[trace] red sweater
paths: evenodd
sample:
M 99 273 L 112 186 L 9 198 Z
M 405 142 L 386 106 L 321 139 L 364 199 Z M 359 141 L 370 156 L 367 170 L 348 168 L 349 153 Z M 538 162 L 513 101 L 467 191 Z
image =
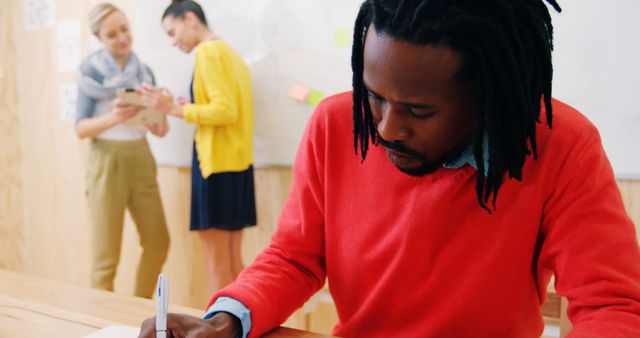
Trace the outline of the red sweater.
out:
M 250 309 L 252 321 L 251 337 L 256 337 L 280 324 L 328 280 L 339 318 L 333 334 L 348 337 L 539 337 L 544 327 L 539 308 L 546 298 L 546 286 L 552 274 L 556 275 L 556 290 L 570 301 L 569 316 L 574 324 L 572 337 L 640 337 L 640 254 L 633 224 L 625 212 L 619 191 L 596 128 L 577 111 L 559 101 L 554 101 L 554 127 L 537 125 L 539 159 L 528 158 L 523 169 L 523 181 L 506 180 L 499 193 L 496 210 L 491 216 L 477 204 L 475 189 L 475 169 L 468 165 L 458 169 L 442 169 L 423 177 L 413 177 L 400 172 L 386 157 L 382 147 L 372 147 L 364 164 L 354 153 L 351 114 L 351 93 L 344 93 L 325 100 L 318 108 L 310 121 L 299 149 L 293 170 L 294 184 L 269 247 L 240 276 L 236 282 L 214 295 L 211 302 L 221 295 L 236 298 Z

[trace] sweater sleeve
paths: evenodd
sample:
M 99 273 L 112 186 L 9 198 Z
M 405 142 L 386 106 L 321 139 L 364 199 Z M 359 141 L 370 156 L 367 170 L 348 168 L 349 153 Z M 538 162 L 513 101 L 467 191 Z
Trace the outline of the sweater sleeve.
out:
M 555 274 L 555 286 L 558 293 L 569 299 L 568 315 L 574 326 L 568 337 L 640 337 L 640 254 L 633 224 L 627 215 L 611 167 L 605 154 L 597 131 L 593 126 L 577 147 L 563 159 L 558 158 L 558 163 L 564 163 L 562 168 L 557 174 L 554 190 L 546 202 L 542 223 L 542 243 L 538 268 L 539 274 L 549 271 Z
M 317 137 L 318 112 L 316 113 L 308 125 L 299 148 L 293 168 L 294 184 L 279 219 L 278 226 L 269 246 L 257 257 L 253 264 L 244 270 L 235 282 L 214 295 L 210 301 L 209 306 L 219 297 L 225 296 L 235 298 L 247 306 L 251 312 L 252 328 L 248 337 L 257 337 L 283 323 L 290 315 L 323 286 L 326 277 L 324 247 L 324 199 L 322 178 L 323 144 L 321 137 Z M 320 104 L 318 111 L 324 108 Z
M 96 100 L 92 98 L 85 94 L 82 90 L 78 89 L 76 107 L 76 121 L 75 119 L 76 124 L 82 120 L 82 119 L 89 118 L 93 117 L 95 110 L 96 104 Z
M 239 115 L 235 93 L 237 80 L 233 71 L 229 59 L 222 54 L 217 54 L 208 50 L 196 54 L 196 73 L 199 79 L 204 85 L 208 102 L 206 103 L 186 104 L 183 109 L 185 121 L 201 125 L 207 125 L 211 126 L 232 124 L 237 120 Z
M 97 103 L 96 99 L 91 97 L 82 90 L 82 86 L 78 86 L 78 90 L 76 106 L 76 124 L 83 119 L 87 118 L 91 118 L 95 113 L 95 108 Z M 78 71 L 80 76 L 88 77 L 97 82 L 101 84 L 104 80 L 104 76 L 97 71 L 86 58 L 82 63 Z

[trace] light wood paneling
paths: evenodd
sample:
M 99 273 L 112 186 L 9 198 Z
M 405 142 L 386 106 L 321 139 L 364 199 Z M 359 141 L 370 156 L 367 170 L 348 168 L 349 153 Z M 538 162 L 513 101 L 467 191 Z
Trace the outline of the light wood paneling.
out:
M 3 1 L 0 5 L 0 64 L 0 268 L 6 268 L 18 271 L 23 269 L 24 259 L 22 251 L 24 244 L 24 240 L 22 192 L 22 157 L 20 145 L 20 126 L 16 79 L 16 46 L 13 33 L 16 25 L 16 20 L 12 14 L 15 3 L 11 1 Z
M 245 233 L 243 249 L 243 259 L 246 264 L 250 263 L 258 254 L 266 248 L 272 235 L 275 231 L 280 213 L 291 188 L 292 178 L 290 167 L 273 167 L 271 168 L 257 169 L 255 173 L 256 195 L 256 199 L 258 219 L 259 226 L 248 229 Z
M 306 315 L 306 322 L 304 327 L 308 330 L 325 334 L 331 334 L 332 329 L 338 323 L 338 316 L 333 301 L 327 288 L 324 288 L 313 296 L 311 302 L 311 306 L 307 306 L 309 310 Z
M 60 84 L 67 83 L 74 77 L 72 72 L 61 73 L 57 71 L 55 28 L 45 28 L 26 32 L 22 21 L 24 14 L 22 1 L 12 1 L 16 4 L 12 9 L 13 17 L 18 19 L 14 24 L 14 40 L 22 42 L 17 44 L 17 89 L 20 112 L 20 128 L 24 207 L 24 231 L 26 239 L 24 247 L 25 262 L 24 270 L 29 273 L 86 285 L 88 281 L 89 255 L 89 228 L 85 209 L 84 186 L 84 170 L 85 144 L 78 142 L 71 122 L 62 122 L 58 108 L 58 92 Z M 55 3 L 56 19 L 85 18 L 85 3 L 79 0 Z
M 640 242 L 640 181 L 622 180 L 618 181 L 625 207 L 628 213 L 635 225 L 636 229 L 636 235 L 639 242 Z

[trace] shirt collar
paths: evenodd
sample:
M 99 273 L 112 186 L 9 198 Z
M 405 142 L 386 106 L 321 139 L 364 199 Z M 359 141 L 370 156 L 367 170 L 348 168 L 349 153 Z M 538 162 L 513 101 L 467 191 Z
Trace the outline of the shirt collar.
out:
M 443 164 L 443 167 L 451 169 L 458 169 L 462 167 L 466 164 L 470 165 L 477 170 L 478 168 L 473 152 L 473 144 L 470 144 L 458 157 Z M 483 153 L 485 177 L 487 175 L 489 167 L 488 134 L 485 132 L 483 136 Z

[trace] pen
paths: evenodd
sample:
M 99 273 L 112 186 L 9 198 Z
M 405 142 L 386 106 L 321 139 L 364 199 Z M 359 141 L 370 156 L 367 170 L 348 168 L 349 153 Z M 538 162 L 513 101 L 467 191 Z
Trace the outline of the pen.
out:
M 168 300 L 168 275 L 160 274 L 158 278 L 156 306 L 157 310 L 156 319 L 156 338 L 166 338 L 167 322 Z

